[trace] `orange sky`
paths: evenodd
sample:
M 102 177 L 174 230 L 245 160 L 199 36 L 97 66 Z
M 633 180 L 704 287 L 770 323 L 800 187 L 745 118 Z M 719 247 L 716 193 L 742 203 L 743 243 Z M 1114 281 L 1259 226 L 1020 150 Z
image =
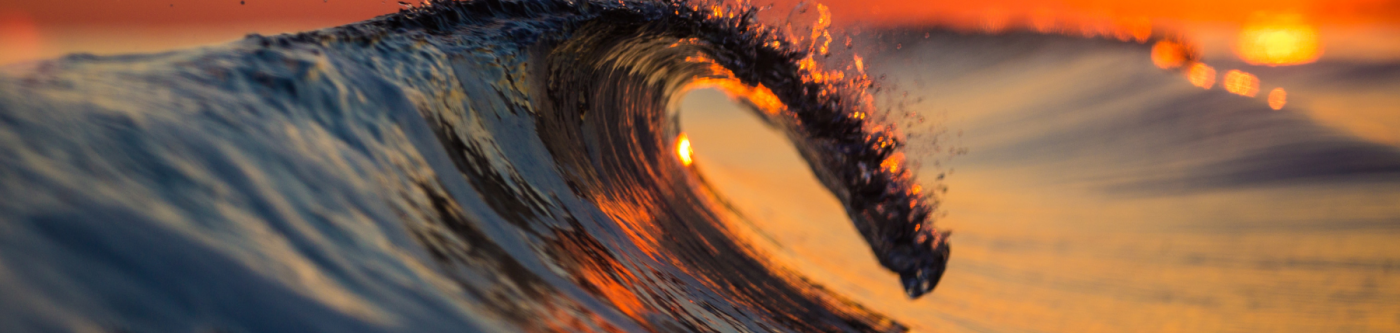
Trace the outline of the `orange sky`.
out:
M 1072 13 L 1083 15 L 1136 16 L 1199 21 L 1241 21 L 1256 11 L 1287 11 L 1302 12 L 1328 23 L 1400 23 L 1400 1 L 1386 0 L 1208 0 L 1133 2 L 1101 0 L 996 0 L 974 1 L 877 0 L 819 0 L 833 9 L 837 20 L 859 20 L 871 22 L 908 23 L 942 15 L 960 15 L 974 13 L 997 12 L 1013 15 L 1029 15 L 1041 12 Z M 42 27 L 86 25 L 158 26 L 299 20 L 326 22 L 352 22 L 395 11 L 399 8 L 396 0 L 248 0 L 243 4 L 236 0 L 66 0 L 62 1 L 9 1 L 0 5 L 0 11 L 26 15 Z
M 51 57 L 73 52 L 91 52 L 99 54 L 145 52 L 223 42 L 254 32 L 267 34 L 311 29 L 349 23 L 396 11 L 401 7 L 396 0 L 244 0 L 244 5 L 238 0 L 84 0 L 38 1 L 3 0 L 0 4 L 0 64 L 29 59 Z M 1126 2 L 1103 0 L 990 0 L 966 1 L 888 0 L 825 0 L 820 2 L 830 7 L 836 24 L 855 22 L 884 25 L 938 21 L 968 23 L 994 16 L 1017 20 L 1039 17 L 1052 17 L 1057 20 L 1086 19 L 1094 20 L 1122 18 L 1151 19 L 1154 24 L 1192 22 L 1219 24 L 1238 24 L 1257 11 L 1301 13 L 1317 24 L 1336 26 L 1379 26 L 1400 32 L 1400 0 L 1275 0 L 1196 0 L 1169 2 Z M 776 0 L 781 3 L 793 3 L 798 0 Z
M 1179 21 L 1236 23 L 1246 20 L 1252 14 L 1259 11 L 1303 13 L 1322 24 L 1400 24 L 1400 1 L 1388 0 L 1338 0 L 1334 1 L 1312 0 L 1213 0 L 1165 1 L 1045 0 L 930 1 L 870 0 L 822 0 L 835 13 L 840 13 L 835 20 L 857 19 L 870 23 L 907 23 L 949 16 L 978 16 L 993 13 L 1015 17 L 1023 17 L 1048 14 L 1059 16 L 1144 17 Z
M 240 5 L 240 0 L 74 0 L 52 1 L 18 1 L 8 0 L 0 4 L 0 12 L 24 13 L 42 27 L 85 26 L 170 26 L 224 24 L 244 22 L 286 21 L 291 20 L 321 22 L 352 22 L 395 11 L 400 8 L 396 1 L 365 0 L 245 0 Z

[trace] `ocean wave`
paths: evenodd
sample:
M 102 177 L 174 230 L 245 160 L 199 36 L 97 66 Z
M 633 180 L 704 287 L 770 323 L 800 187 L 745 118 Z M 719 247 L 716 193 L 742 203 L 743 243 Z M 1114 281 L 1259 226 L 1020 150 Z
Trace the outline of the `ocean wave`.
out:
M 0 217 L 0 288 L 2 325 L 20 330 L 202 331 L 713 331 L 901 331 L 905 327 L 839 296 L 772 262 L 729 229 L 723 201 L 677 154 L 678 120 L 670 106 L 696 84 L 717 84 L 749 99 L 754 111 L 789 137 L 823 184 L 836 195 L 882 265 L 900 274 L 906 293 L 915 298 L 934 289 L 948 260 L 947 233 L 934 230 L 929 217 L 937 203 L 918 187 L 899 152 L 903 143 L 896 131 L 871 119 L 870 80 L 858 71 L 829 71 L 813 60 L 824 51 L 757 22 L 757 9 L 684 2 L 476 1 L 442 2 L 342 27 L 283 36 L 251 36 L 235 43 L 160 54 L 105 57 L 81 55 L 11 66 L 0 77 L 0 145 L 12 153 L 0 154 Z

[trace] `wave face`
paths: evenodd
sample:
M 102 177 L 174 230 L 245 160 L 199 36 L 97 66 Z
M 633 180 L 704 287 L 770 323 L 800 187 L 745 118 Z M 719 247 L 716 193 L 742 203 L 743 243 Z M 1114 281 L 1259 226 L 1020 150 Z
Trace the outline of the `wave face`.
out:
M 781 112 L 756 112 L 788 134 L 825 186 L 834 192 L 884 267 L 901 274 L 908 295 L 917 297 L 935 286 L 949 257 L 945 237 L 926 222 L 933 208 L 898 162 L 899 137 L 866 119 L 865 80 L 813 81 L 808 52 L 756 22 L 752 8 L 724 15 L 697 4 L 547 1 L 441 3 L 334 29 L 274 37 L 252 36 L 233 44 L 161 54 L 108 57 L 79 55 L 7 68 L 0 80 L 0 215 L 5 220 L 0 236 L 0 326 L 21 331 L 55 330 L 268 332 L 273 331 L 899 331 L 905 328 L 772 264 L 725 226 L 731 214 L 671 148 L 680 129 L 667 107 L 693 82 L 717 76 L 714 64 L 743 84 L 768 88 L 784 104 Z

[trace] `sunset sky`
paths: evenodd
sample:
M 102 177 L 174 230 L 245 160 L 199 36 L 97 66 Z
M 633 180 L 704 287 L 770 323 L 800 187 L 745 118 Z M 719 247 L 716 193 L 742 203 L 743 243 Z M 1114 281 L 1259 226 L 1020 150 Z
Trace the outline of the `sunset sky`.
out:
M 228 41 L 252 32 L 267 34 L 312 29 L 354 22 L 397 11 L 401 6 L 397 1 L 381 0 L 116 0 L 19 1 L 8 0 L 0 5 L 0 63 L 55 56 L 73 52 L 114 53 L 145 52 Z M 1298 13 L 1313 23 L 1330 28 L 1332 35 L 1355 35 L 1351 31 L 1368 30 L 1373 35 L 1388 35 L 1400 29 L 1400 1 L 1372 0 L 1344 0 L 1340 1 L 1294 0 L 1270 1 L 1255 0 L 1151 2 L 1131 3 L 1096 0 L 1035 1 L 1024 0 L 952 1 L 865 0 L 829 0 L 819 2 L 830 7 L 837 25 L 855 22 L 880 25 L 937 22 L 973 22 L 990 18 L 1021 20 L 1040 18 L 1062 21 L 1076 20 L 1149 19 L 1155 25 L 1205 25 L 1231 27 L 1240 25 L 1256 12 Z M 1374 44 L 1368 40 L 1358 44 Z
M 1212 1 L 1208 0 L 1136 2 L 1093 0 L 1042 1 L 1024 0 L 962 1 L 831 0 L 823 2 L 837 12 L 847 16 L 875 22 L 902 23 L 916 22 L 945 15 L 957 16 L 995 13 L 1011 16 L 1031 16 L 1048 14 L 1070 16 L 1142 17 L 1195 22 L 1241 22 L 1257 11 L 1306 13 L 1320 23 L 1335 24 L 1400 24 L 1400 2 L 1380 0 L 1342 0 L 1338 1 L 1294 0 L 1271 1 L 1259 0 L 1234 0 Z
M 1198 21 L 1240 21 L 1257 11 L 1286 11 L 1306 13 L 1324 23 L 1364 24 L 1369 23 L 1400 23 L 1400 2 L 1384 0 L 1284 0 L 1270 1 L 1260 0 L 1125 2 L 1096 0 L 1033 1 L 1029 0 L 949 1 L 870 0 L 820 0 L 838 13 L 837 20 L 858 20 L 894 23 L 908 23 L 948 14 L 958 15 L 991 12 L 1002 12 L 1012 15 L 1030 15 L 1040 12 L 1119 16 L 1136 16 Z M 375 0 L 247 0 L 242 3 L 235 0 L 119 0 L 11 1 L 0 5 L 0 10 L 19 13 L 46 27 L 97 25 L 144 26 L 166 26 L 199 25 L 242 22 L 303 21 L 323 23 L 348 23 L 395 11 L 401 7 L 396 1 Z

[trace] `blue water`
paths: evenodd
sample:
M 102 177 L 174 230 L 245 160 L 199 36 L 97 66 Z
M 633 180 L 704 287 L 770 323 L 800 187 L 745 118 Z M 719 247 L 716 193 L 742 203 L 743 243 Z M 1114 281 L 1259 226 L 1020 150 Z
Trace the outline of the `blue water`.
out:
M 0 67 L 0 331 L 195 332 L 681 331 L 822 331 L 1083 332 L 1159 331 L 1384 332 L 1400 328 L 1396 261 L 1400 158 L 1391 128 L 1398 65 L 1327 59 L 1311 65 L 1269 68 L 1199 57 L 1221 70 L 1240 68 L 1259 75 L 1262 89 L 1289 88 L 1289 105 L 1273 111 L 1263 99 L 1190 86 L 1181 72 L 1153 67 L 1147 43 L 1017 32 L 971 33 L 916 27 L 851 31 L 855 45 L 822 50 L 802 22 L 761 23 L 757 9 L 706 2 L 524 1 L 440 2 L 345 26 L 157 54 L 113 56 L 77 55 Z M 680 110 L 682 97 L 704 80 L 742 83 L 736 115 Z M 696 144 L 697 164 L 682 163 L 676 145 L 683 126 L 678 111 L 703 120 L 687 130 Z M 948 226 L 956 230 L 960 256 L 950 259 Z M 755 91 L 766 89 L 782 104 L 772 110 Z M 757 143 L 763 136 L 786 140 L 775 150 Z M 729 155 L 705 147 L 732 140 Z M 849 63 L 859 52 L 864 69 Z
M 859 80 L 815 81 L 798 62 L 810 53 L 755 21 L 752 9 L 730 8 L 725 16 L 693 4 L 547 1 L 443 2 L 352 25 L 292 35 L 251 37 L 229 44 L 150 55 L 108 56 L 77 55 L 11 66 L 0 77 L 0 250 L 0 325 L 7 331 L 218 332 L 507 331 L 899 331 L 904 327 L 767 262 L 725 229 L 720 199 L 675 156 L 676 121 L 666 104 L 695 78 L 715 76 L 710 65 L 719 64 L 744 83 L 769 87 L 788 107 L 769 120 L 784 129 L 839 198 L 885 268 L 900 273 L 910 297 L 932 291 L 947 259 L 947 244 L 929 225 L 930 199 L 912 192 L 913 175 L 877 167 L 901 146 L 897 136 L 863 120 Z

